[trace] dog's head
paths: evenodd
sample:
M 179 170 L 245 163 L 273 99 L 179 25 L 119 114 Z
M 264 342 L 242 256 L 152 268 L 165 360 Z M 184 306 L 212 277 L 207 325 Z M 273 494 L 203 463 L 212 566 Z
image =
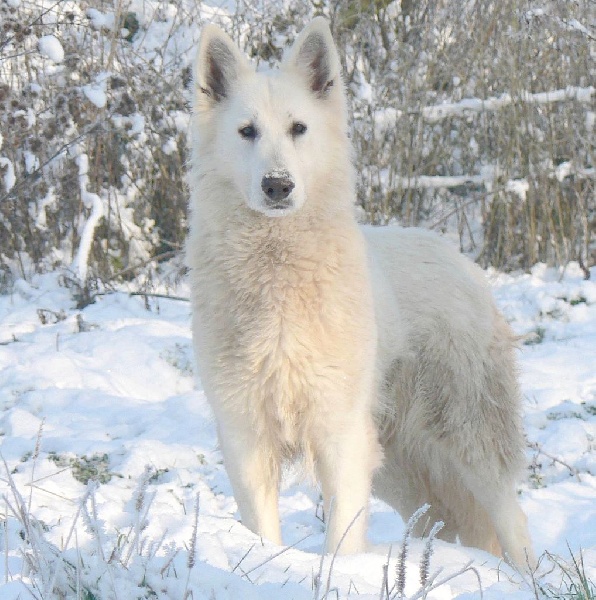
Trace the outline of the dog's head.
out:
M 304 204 L 311 184 L 323 190 L 338 159 L 336 146 L 345 145 L 346 109 L 338 55 L 327 23 L 323 18 L 316 18 L 301 33 L 282 61 L 279 70 L 267 73 L 256 72 L 227 35 L 215 25 L 208 25 L 202 30 L 194 71 L 195 92 L 194 111 L 201 123 L 208 123 L 211 133 L 209 153 L 215 169 L 233 183 L 250 208 L 270 217 L 286 216 L 300 209 Z

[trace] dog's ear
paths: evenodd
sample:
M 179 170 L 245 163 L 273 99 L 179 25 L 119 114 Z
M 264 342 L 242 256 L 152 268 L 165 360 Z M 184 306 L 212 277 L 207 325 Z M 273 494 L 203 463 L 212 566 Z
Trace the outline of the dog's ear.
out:
M 327 21 L 322 17 L 317 17 L 300 33 L 283 62 L 283 68 L 293 68 L 302 73 L 307 79 L 310 88 L 318 97 L 323 98 L 329 94 L 334 85 L 339 87 L 340 83 L 341 64 Z
M 194 79 L 196 91 L 196 98 L 199 103 L 206 100 L 210 103 L 219 103 L 228 96 L 231 88 L 241 73 L 250 69 L 248 61 L 240 52 L 228 35 L 215 25 L 209 24 L 202 29 L 194 65 Z

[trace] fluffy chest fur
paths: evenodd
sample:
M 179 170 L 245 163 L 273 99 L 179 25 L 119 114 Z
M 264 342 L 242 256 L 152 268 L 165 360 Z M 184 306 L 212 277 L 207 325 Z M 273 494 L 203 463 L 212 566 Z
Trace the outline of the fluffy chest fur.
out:
M 205 233 L 196 242 L 192 267 L 194 314 L 201 378 L 216 413 L 223 411 L 251 420 L 255 428 L 272 437 L 289 453 L 300 452 L 317 420 L 323 420 L 336 411 L 339 402 L 349 410 L 356 376 L 374 360 L 375 330 L 363 242 L 357 228 L 318 231 L 316 222 L 296 219 L 275 220 L 254 218 L 254 222 L 235 225 L 217 233 Z

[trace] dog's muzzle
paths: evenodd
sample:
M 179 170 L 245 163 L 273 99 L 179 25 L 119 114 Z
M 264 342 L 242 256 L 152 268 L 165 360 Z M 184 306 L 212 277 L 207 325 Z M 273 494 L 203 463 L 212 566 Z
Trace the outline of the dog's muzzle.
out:
M 290 197 L 295 185 L 292 179 L 285 174 L 280 176 L 266 176 L 262 178 L 261 187 L 265 195 L 265 203 L 268 209 L 285 209 L 291 207 L 293 203 Z

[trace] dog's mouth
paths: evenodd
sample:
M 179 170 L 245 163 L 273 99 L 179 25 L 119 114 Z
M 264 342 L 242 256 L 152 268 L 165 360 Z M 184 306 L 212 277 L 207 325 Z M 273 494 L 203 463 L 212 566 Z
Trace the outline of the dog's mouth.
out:
M 266 216 L 272 218 L 279 218 L 284 217 L 291 214 L 295 212 L 296 208 L 293 202 L 288 203 L 264 204 L 256 210 Z
M 286 201 L 278 202 L 273 203 L 266 201 L 265 206 L 267 210 L 279 211 L 292 209 L 294 207 L 294 203 L 290 200 Z

